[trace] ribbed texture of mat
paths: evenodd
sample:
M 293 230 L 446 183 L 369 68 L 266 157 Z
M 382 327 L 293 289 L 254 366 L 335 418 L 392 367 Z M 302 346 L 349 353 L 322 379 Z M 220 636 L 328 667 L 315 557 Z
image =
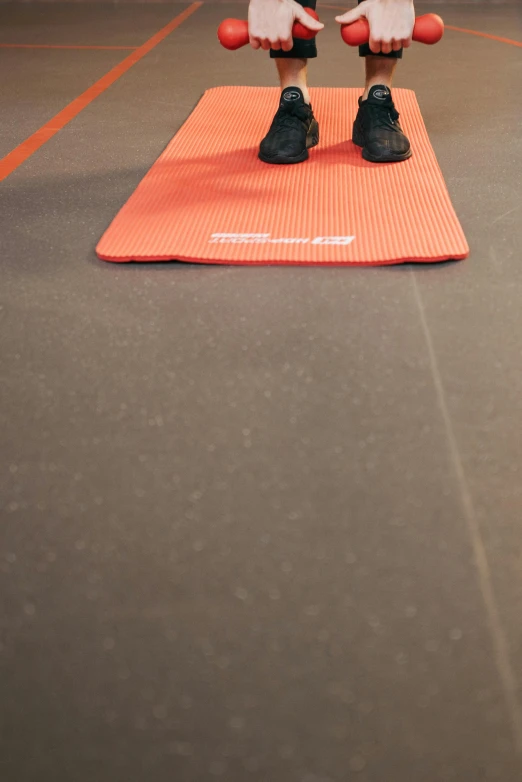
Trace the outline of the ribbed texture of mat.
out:
M 397 89 L 393 92 L 403 128 L 411 141 L 414 154 L 410 160 L 396 164 L 371 164 L 362 159 L 360 149 L 350 142 L 360 89 L 319 88 L 312 91 L 312 105 L 320 126 L 321 140 L 306 163 L 277 167 L 257 160 L 259 141 L 265 135 L 278 105 L 280 92 L 277 88 L 221 87 L 206 92 L 199 104 L 119 213 L 97 246 L 98 257 L 111 261 L 180 260 L 213 263 L 300 263 L 381 264 L 412 260 L 428 262 L 467 257 L 468 246 L 450 200 L 413 91 Z M 325 239 L 320 237 L 355 237 L 351 239 Z

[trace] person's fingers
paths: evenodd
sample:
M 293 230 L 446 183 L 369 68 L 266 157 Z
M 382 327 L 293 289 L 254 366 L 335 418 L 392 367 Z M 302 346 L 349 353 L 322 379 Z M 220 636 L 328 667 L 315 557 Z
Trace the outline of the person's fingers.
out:
M 309 14 L 299 5 L 299 10 L 296 10 L 295 19 L 300 22 L 303 26 L 312 31 L 319 32 L 324 28 L 324 24 L 315 19 Z
M 266 51 L 268 51 L 270 48 L 270 42 L 268 39 L 264 38 L 260 40 L 261 46 L 261 48 Z
M 402 39 L 402 48 L 408 48 L 410 47 L 412 42 L 412 38 L 410 37 L 408 38 Z
M 290 51 L 293 47 L 294 45 L 292 37 L 287 39 L 282 39 L 281 42 L 281 49 L 284 51 Z
M 396 52 L 401 50 L 400 49 L 402 48 L 402 44 L 401 40 L 394 40 L 396 39 L 392 40 L 392 50 Z
M 275 51 L 277 51 L 281 49 L 281 43 L 279 39 L 279 38 L 275 39 L 270 39 L 270 48 Z
M 251 36 L 250 39 L 250 45 L 253 49 L 258 50 L 261 46 L 260 40 Z
M 369 47 L 373 54 L 379 54 L 381 51 L 381 42 L 371 38 L 369 42 Z
M 381 52 L 384 54 L 389 54 L 392 50 L 392 45 L 390 41 L 382 41 L 380 42 Z
M 335 17 L 335 21 L 341 24 L 350 24 L 358 20 L 360 17 L 365 16 L 365 12 L 367 4 L 365 1 L 355 8 L 349 11 L 342 15 Z

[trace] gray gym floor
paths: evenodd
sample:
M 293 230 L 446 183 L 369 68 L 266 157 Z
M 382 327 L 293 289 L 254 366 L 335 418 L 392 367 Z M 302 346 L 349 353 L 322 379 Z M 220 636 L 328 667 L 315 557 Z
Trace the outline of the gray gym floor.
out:
M 226 52 L 217 45 L 215 30 L 222 17 L 246 15 L 245 3 L 206 3 L 5 179 L 0 186 L 1 305 L 1 696 L 0 771 L 5 782 L 249 782 L 513 782 L 522 778 L 522 449 L 522 47 L 452 30 L 437 47 L 412 46 L 400 67 L 396 85 L 415 88 L 443 173 L 472 249 L 469 261 L 417 268 L 226 268 L 175 264 L 113 265 L 98 261 L 93 250 L 99 237 L 207 88 L 224 84 L 274 84 L 273 65 L 261 51 Z M 121 49 L 0 48 L 0 157 L 8 154 L 130 53 Z M 0 44 L 138 47 L 189 4 L 6 4 L 0 5 Z M 417 3 L 417 12 L 437 11 L 451 25 L 522 42 L 522 11 L 518 2 L 433 3 Z M 320 58 L 310 66 L 311 85 L 356 86 L 362 83 L 361 64 L 340 40 L 332 8 L 321 8 Z

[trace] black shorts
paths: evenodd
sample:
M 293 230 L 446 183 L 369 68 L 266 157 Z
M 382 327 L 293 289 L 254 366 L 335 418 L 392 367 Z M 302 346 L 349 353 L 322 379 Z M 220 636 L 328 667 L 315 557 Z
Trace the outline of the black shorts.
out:
M 279 50 L 270 50 L 270 58 L 292 58 L 309 59 L 317 57 L 317 51 L 316 38 L 310 40 L 294 39 L 294 46 L 290 51 L 286 52 Z M 316 9 L 316 0 L 295 0 L 301 5 L 306 8 Z M 367 43 L 359 48 L 359 54 L 362 58 L 373 54 Z M 402 49 L 397 52 L 393 51 L 389 54 L 381 54 L 377 56 L 395 59 L 402 59 Z M 359 4 L 363 0 L 358 0 Z

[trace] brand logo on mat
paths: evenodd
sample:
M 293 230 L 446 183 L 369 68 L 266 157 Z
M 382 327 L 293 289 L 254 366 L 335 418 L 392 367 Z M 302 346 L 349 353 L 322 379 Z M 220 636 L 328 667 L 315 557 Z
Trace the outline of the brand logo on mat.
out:
M 311 243 L 315 245 L 343 245 L 345 246 L 350 244 L 355 240 L 355 236 L 321 236 L 313 239 Z
M 283 94 L 283 99 L 287 101 L 293 101 L 297 100 L 301 97 L 299 93 L 296 91 L 288 91 Z
M 373 97 L 374 97 L 379 100 L 385 100 L 390 94 L 389 90 L 385 89 L 387 90 L 375 90 L 373 93 Z
M 319 236 L 314 238 L 306 237 L 278 237 L 272 238 L 269 233 L 213 233 L 208 243 L 221 244 L 302 244 L 325 245 L 337 245 L 346 246 L 352 243 L 356 237 L 352 236 Z

